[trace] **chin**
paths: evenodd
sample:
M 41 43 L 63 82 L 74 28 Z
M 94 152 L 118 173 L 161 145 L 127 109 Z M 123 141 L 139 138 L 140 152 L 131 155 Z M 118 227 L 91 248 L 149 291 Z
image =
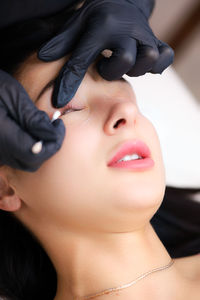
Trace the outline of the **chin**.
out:
M 140 180 L 131 181 L 121 182 L 120 185 L 116 185 L 115 192 L 115 197 L 112 198 L 114 202 L 113 204 L 119 209 L 133 211 L 137 209 L 151 209 L 156 211 L 162 203 L 164 197 L 165 189 L 165 181 L 160 178 L 156 180 L 152 180 L 149 176 Z
M 133 191 L 129 193 L 127 191 L 123 194 L 118 194 L 117 199 L 115 196 L 115 201 L 112 205 L 112 215 L 117 216 L 117 220 L 116 224 L 119 232 L 124 231 L 122 232 L 127 232 L 144 228 L 145 224 L 148 224 L 161 205 L 164 195 L 164 188 L 156 192 L 152 189 L 148 189 L 141 191 L 142 190 Z

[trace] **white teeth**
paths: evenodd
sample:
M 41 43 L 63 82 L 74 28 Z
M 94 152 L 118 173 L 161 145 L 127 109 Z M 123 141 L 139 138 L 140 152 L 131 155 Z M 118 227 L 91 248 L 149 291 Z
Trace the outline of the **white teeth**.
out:
M 118 161 L 119 162 L 123 161 L 127 161 L 141 159 L 143 158 L 137 154 L 132 154 L 134 155 L 127 155 L 123 157 L 123 158 Z

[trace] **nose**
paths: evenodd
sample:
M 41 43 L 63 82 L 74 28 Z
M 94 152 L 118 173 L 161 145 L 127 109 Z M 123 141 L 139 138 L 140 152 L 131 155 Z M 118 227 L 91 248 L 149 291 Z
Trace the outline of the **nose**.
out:
M 138 113 L 138 109 L 136 105 L 131 101 L 125 101 L 127 102 L 122 102 L 116 103 L 111 107 L 109 112 L 107 113 L 109 114 L 106 120 L 104 127 L 104 132 L 108 135 L 113 135 L 117 133 L 122 130 L 133 129 L 135 126 Z

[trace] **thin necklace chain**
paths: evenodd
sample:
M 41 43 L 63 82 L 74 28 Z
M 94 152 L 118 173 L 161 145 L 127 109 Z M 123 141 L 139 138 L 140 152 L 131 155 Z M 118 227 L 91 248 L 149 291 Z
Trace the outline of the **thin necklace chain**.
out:
M 173 265 L 174 261 L 175 260 L 171 259 L 170 263 L 167 264 L 167 265 L 157 268 L 154 269 L 144 273 L 138 277 L 134 280 L 129 283 L 118 287 L 106 289 L 106 290 L 99 292 L 95 294 L 82 297 L 75 297 L 74 300 L 84 300 L 93 299 L 100 296 L 105 295 L 107 295 L 115 292 L 120 290 L 128 288 L 135 284 L 139 281 L 145 278 L 151 274 L 156 272 L 163 271 L 169 268 Z

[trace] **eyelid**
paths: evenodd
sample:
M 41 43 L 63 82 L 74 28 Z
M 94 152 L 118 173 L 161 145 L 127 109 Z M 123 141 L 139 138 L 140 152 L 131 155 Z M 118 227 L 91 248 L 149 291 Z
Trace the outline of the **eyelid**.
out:
M 69 112 L 69 113 L 72 112 L 80 111 L 86 108 L 85 105 L 81 105 L 77 103 L 77 104 L 72 103 L 73 100 L 75 100 L 75 99 L 71 99 L 65 106 L 59 109 L 58 109 L 61 113 L 61 117 L 66 114 L 67 114 L 67 110 L 72 110 L 70 111 Z M 42 90 L 40 93 L 40 94 L 37 98 L 36 102 L 35 103 L 40 100 L 40 99 L 44 93 L 48 91 L 50 88 L 54 88 L 55 82 L 56 82 L 56 78 L 54 79 L 49 82 L 48 83 Z M 52 102 L 52 99 L 51 100 Z
M 81 110 L 85 109 L 85 106 L 81 106 L 81 108 L 78 104 L 76 105 L 75 105 L 70 102 L 68 103 L 67 104 L 67 105 L 63 107 L 60 111 L 61 112 L 61 116 L 66 114 L 67 111 L 71 110 L 71 112 L 81 111 Z
M 53 80 L 52 80 L 49 82 L 48 83 L 42 90 L 36 100 L 35 102 L 36 104 L 38 100 L 39 101 L 41 97 L 42 97 L 45 92 L 51 88 L 54 88 L 55 82 L 56 79 L 55 79 Z
M 46 86 L 45 88 L 48 89 L 52 87 L 54 87 L 55 81 L 56 80 L 51 80 Z

